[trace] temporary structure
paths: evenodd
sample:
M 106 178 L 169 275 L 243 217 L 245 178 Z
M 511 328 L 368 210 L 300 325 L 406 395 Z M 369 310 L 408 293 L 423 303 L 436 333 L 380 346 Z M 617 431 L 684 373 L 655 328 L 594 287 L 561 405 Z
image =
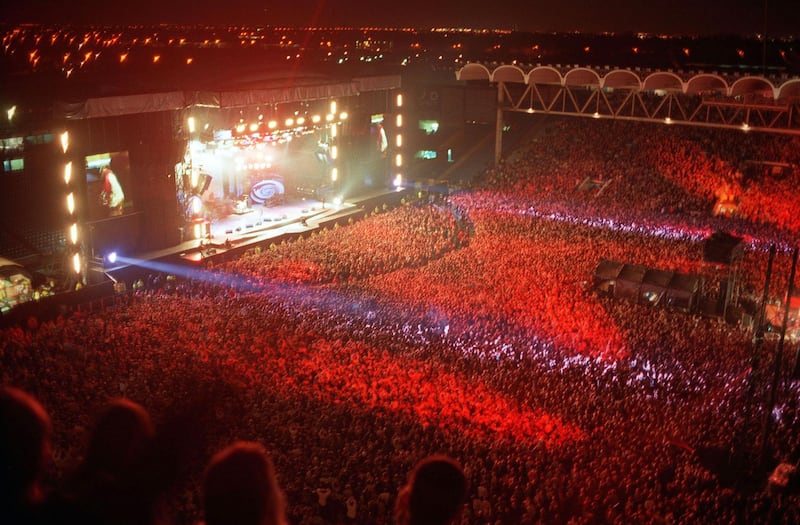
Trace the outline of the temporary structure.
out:
M 5 313 L 18 304 L 33 299 L 33 292 L 32 281 L 30 272 L 21 265 L 11 260 L 0 257 L 0 312 Z

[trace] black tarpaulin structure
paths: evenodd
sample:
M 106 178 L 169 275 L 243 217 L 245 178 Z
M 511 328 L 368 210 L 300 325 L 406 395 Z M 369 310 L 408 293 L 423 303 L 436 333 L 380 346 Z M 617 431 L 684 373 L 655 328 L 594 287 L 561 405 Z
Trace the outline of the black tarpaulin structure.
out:
M 650 305 L 663 305 L 687 311 L 693 311 L 698 305 L 699 298 L 702 288 L 703 279 L 699 275 L 679 273 L 667 270 L 649 268 L 642 265 L 620 262 L 607 259 L 602 259 L 598 264 L 593 275 L 595 289 L 607 295 L 639 304 Z

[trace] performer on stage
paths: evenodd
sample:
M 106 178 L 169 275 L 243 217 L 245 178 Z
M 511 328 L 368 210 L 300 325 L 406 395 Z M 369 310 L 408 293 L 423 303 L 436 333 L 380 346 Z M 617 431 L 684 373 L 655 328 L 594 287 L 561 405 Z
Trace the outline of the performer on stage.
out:
M 125 196 L 123 190 L 115 173 L 108 167 L 104 167 L 101 171 L 103 186 L 101 194 L 101 201 L 103 205 L 107 207 L 111 216 L 117 216 L 122 214 L 123 210 Z

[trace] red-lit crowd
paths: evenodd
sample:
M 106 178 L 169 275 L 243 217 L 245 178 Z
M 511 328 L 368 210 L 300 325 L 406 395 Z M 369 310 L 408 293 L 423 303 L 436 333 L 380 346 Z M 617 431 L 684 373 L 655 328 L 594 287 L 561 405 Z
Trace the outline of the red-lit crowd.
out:
M 792 246 L 800 228 L 757 207 L 757 215 L 722 218 L 710 213 L 720 182 L 740 182 L 742 215 L 757 199 L 788 199 L 795 171 L 779 177 L 747 169 L 746 160 L 798 162 L 788 139 L 617 123 L 587 123 L 569 119 L 545 121 L 537 134 L 473 190 L 449 197 L 412 199 L 397 208 L 293 242 L 267 247 L 188 279 L 151 274 L 138 291 L 99 311 L 82 309 L 53 320 L 36 321 L 0 332 L 0 383 L 23 388 L 40 402 L 52 420 L 52 463 L 43 480 L 57 505 L 73 501 L 92 448 L 94 429 L 109 400 L 122 397 L 135 401 L 152 416 L 155 454 L 153 491 L 145 501 L 153 519 L 188 525 L 204 519 L 207 466 L 216 453 L 237 440 L 259 444 L 274 463 L 275 476 L 284 494 L 288 524 L 394 523 L 394 510 L 409 472 L 422 458 L 441 453 L 461 464 L 467 484 L 456 522 L 465 524 L 570 523 L 795 523 L 800 521 L 800 493 L 768 478 L 777 463 L 796 465 L 800 456 L 798 384 L 781 380 L 774 408 L 764 409 L 774 364 L 791 369 L 796 346 L 787 343 L 781 360 L 773 336 L 755 346 L 752 330 L 717 318 L 603 297 L 592 288 L 592 273 L 601 258 L 693 273 L 712 272 L 703 262 L 703 235 L 723 228 L 747 238 L 741 278 L 742 297 L 760 297 L 764 284 L 765 246 L 778 239 Z M 771 290 L 784 290 L 791 258 L 783 248 L 777 256 Z M 744 172 L 771 181 L 744 181 Z M 782 187 L 770 196 L 762 188 Z

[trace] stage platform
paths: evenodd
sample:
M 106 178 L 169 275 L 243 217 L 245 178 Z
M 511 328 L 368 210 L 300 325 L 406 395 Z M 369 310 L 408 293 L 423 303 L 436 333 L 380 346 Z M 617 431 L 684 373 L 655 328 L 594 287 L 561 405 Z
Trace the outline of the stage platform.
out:
M 190 261 L 197 262 L 203 257 L 203 252 L 229 250 L 245 245 L 261 243 L 289 233 L 300 233 L 317 228 L 320 221 L 333 214 L 341 214 L 348 215 L 355 212 L 359 209 L 355 203 L 347 202 L 337 205 L 306 198 L 288 198 L 281 204 L 272 206 L 256 205 L 224 217 L 202 222 L 200 226 L 202 237 L 197 239 L 194 231 L 185 231 L 184 236 L 193 237 L 181 245 L 180 256 Z
M 245 213 L 234 213 L 224 217 L 198 222 L 204 234 L 200 239 L 195 238 L 191 223 L 183 232 L 184 240 L 178 244 L 163 249 L 121 258 L 116 264 L 95 269 L 95 279 L 110 278 L 116 280 L 130 282 L 160 266 L 152 262 L 188 266 L 205 266 L 239 257 L 246 251 L 253 248 L 296 238 L 312 231 L 338 223 L 343 226 L 351 219 L 355 220 L 384 204 L 396 207 L 409 190 L 385 189 L 364 193 L 336 204 L 303 197 L 291 198 L 287 197 L 282 204 L 274 206 L 253 205 Z

